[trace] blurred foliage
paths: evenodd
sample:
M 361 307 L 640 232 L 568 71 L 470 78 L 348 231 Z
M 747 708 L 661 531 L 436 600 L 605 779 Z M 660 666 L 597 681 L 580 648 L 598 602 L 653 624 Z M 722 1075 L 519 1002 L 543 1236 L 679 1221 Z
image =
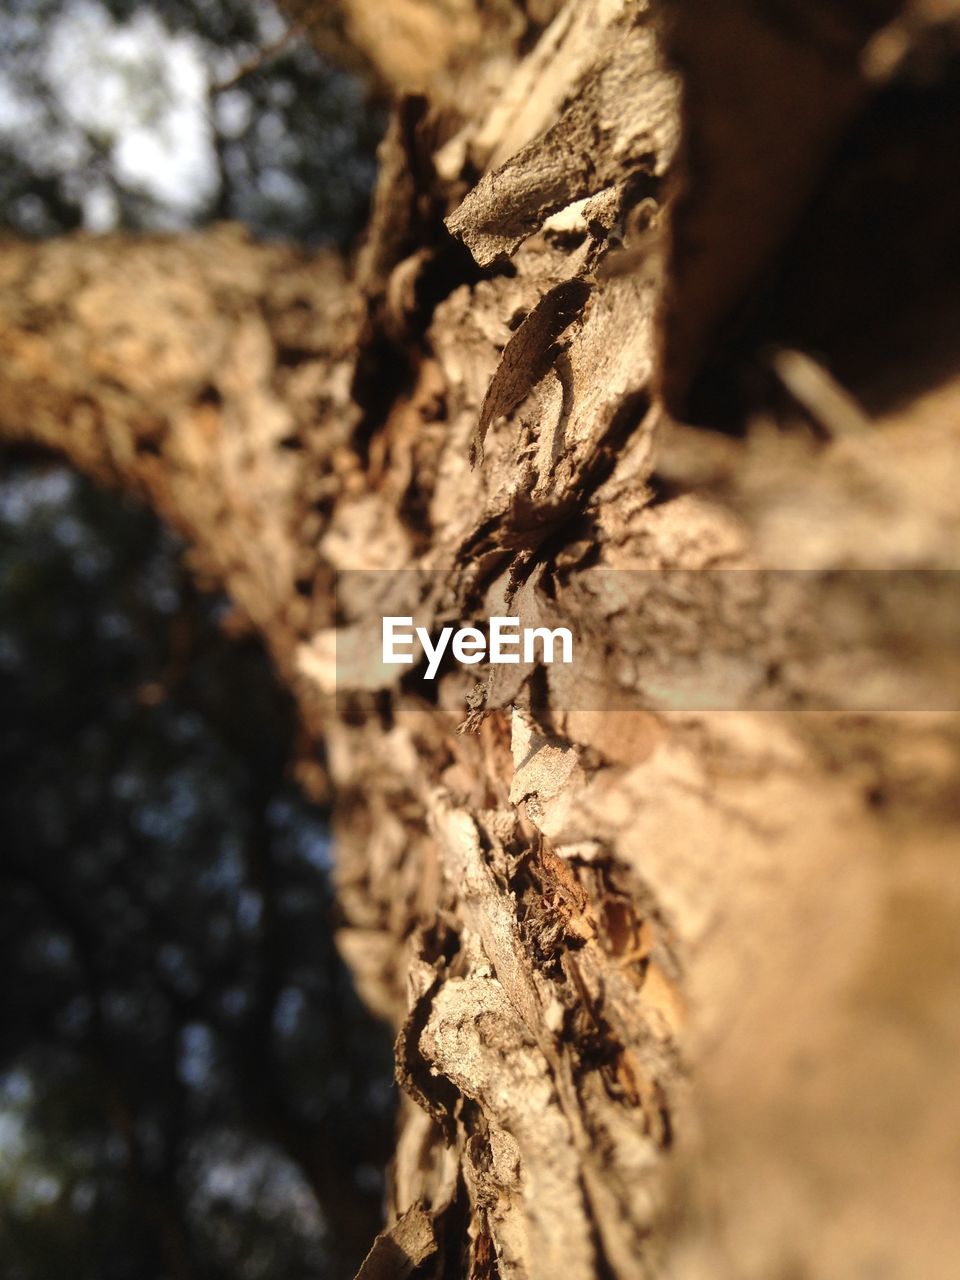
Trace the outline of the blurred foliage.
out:
M 7 1280 L 246 1280 L 348 1276 L 379 1223 L 393 1102 L 387 1034 L 362 1011 L 332 945 L 328 829 L 290 781 L 290 761 L 301 750 L 293 707 L 257 643 L 225 636 L 226 602 L 200 594 L 181 566 L 181 546 L 149 513 L 46 460 L 0 458 L 0 954 L 6 994 L 0 1028 L 0 1274 Z M 273 6 L 253 1 L 8 0 L 0 15 L 0 225 L 22 234 L 49 235 L 72 229 L 187 229 L 221 217 L 244 219 L 258 235 L 346 244 L 364 219 L 381 121 L 366 105 L 364 87 L 291 38 Z
M 376 1227 L 391 1108 L 389 1044 L 362 1012 L 334 952 L 330 931 L 329 846 L 323 816 L 308 806 L 287 778 L 296 729 L 293 705 L 274 680 L 258 643 L 226 639 L 223 601 L 199 595 L 182 569 L 175 540 L 148 513 L 57 466 L 7 471 L 0 485 L 0 888 L 0 958 L 7 996 L 0 1031 L 0 1271 L 9 1280 L 51 1276 L 113 1278 L 335 1275 Z
M 347 243 L 364 222 L 374 171 L 374 149 L 385 122 L 358 78 L 332 67 L 295 33 L 273 5 L 256 0 L 8 0 L 0 19 L 0 223 L 22 234 L 47 235 L 66 229 L 186 229 L 218 219 L 241 219 L 260 236 L 292 238 L 307 243 Z

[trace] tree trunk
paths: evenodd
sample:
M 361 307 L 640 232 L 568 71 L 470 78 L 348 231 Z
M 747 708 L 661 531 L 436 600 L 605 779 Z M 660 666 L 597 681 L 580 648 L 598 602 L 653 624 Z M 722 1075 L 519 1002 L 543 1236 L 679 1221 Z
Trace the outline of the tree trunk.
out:
M 952 1277 L 960 1259 L 952 1181 L 960 1106 L 956 832 L 960 762 L 955 591 L 958 539 L 957 192 L 948 177 L 960 114 L 953 7 L 919 3 L 695 3 L 662 7 L 616 0 L 534 4 L 403 0 L 382 29 L 344 3 L 338 28 L 398 91 L 366 243 L 355 264 L 250 242 L 229 226 L 184 239 L 82 239 L 2 246 L 0 431 L 59 450 L 92 475 L 136 489 L 190 537 L 197 566 L 263 634 L 318 739 L 333 796 L 342 950 L 368 1003 L 395 1025 L 402 1103 L 387 1223 L 361 1277 L 590 1278 Z M 444 667 L 434 684 L 366 662 L 384 614 L 416 614 L 428 629 L 501 612 L 575 629 L 583 664 L 492 669 Z M 860 648 L 810 655 L 810 624 L 836 645 L 873 627 L 893 636 L 896 664 L 864 670 Z

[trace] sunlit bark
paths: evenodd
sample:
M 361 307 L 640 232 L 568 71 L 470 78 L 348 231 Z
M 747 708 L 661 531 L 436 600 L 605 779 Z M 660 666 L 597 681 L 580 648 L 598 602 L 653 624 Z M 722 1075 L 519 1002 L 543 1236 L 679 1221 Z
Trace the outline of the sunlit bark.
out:
M 956 873 L 960 724 L 954 714 L 789 713 L 790 637 L 745 634 L 744 651 L 762 655 L 773 711 L 610 711 L 631 637 L 602 601 L 583 604 L 595 570 L 956 567 L 960 474 L 952 206 L 919 128 L 927 117 L 956 122 L 952 27 L 917 6 L 872 5 L 676 6 L 585 0 L 531 18 L 505 2 L 488 29 L 477 4 L 398 4 L 417 39 L 386 48 L 356 13 L 344 28 L 392 82 L 421 92 L 401 99 L 385 143 L 367 243 L 350 272 L 335 260 L 250 244 L 229 227 L 179 241 L 69 240 L 0 250 L 0 431 L 60 450 L 93 475 L 136 489 L 190 536 L 197 564 L 265 635 L 313 733 L 324 736 L 336 825 L 341 947 L 369 1004 L 395 1024 L 403 1104 L 386 1234 L 370 1255 L 363 1276 L 759 1278 L 883 1274 L 945 1279 L 956 1271 L 951 1175 L 958 1106 Z M 414 568 L 442 577 L 443 609 L 469 619 L 511 581 L 532 610 L 578 612 L 608 643 L 599 710 L 576 710 L 547 677 L 536 690 L 494 683 L 469 732 L 459 733 L 472 680 L 443 675 L 432 706 L 396 680 L 379 690 L 337 685 L 333 625 L 349 628 L 376 606 L 357 589 L 332 600 L 336 572 Z M 902 293 L 894 316 L 860 242 L 882 184 L 909 186 L 910 216 L 889 217 L 879 235 Z M 726 603 L 693 592 L 702 650 L 728 642 Z M 517 326 L 547 296 L 572 304 L 561 325 Z M 782 272 L 763 306 L 726 321 L 775 263 Z M 767 349 L 773 343 L 813 347 L 845 376 L 847 392 L 811 356 Z M 482 457 L 472 470 L 469 449 L 496 374 Z M 817 705 L 844 704 L 840 675 Z M 910 99 L 901 117 L 889 118 L 891 93 Z M 467 45 L 472 69 L 454 89 Z

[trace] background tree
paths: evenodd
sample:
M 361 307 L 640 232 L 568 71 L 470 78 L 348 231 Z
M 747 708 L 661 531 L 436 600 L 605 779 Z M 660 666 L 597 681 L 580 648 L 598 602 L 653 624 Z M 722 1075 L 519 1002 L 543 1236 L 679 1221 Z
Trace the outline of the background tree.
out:
M 11 1278 L 74 1274 L 100 1277 L 341 1275 L 354 1269 L 379 1225 L 392 1110 L 389 1039 L 361 1009 L 332 944 L 329 835 L 323 811 L 307 806 L 291 774 L 320 768 L 258 641 L 241 627 L 223 596 L 200 593 L 181 561 L 183 545 L 138 504 L 98 489 L 46 456 L 5 454 L 0 502 L 0 792 L 2 949 L 7 995 L 0 1048 L 3 1131 L 0 1267 Z M 378 114 L 364 107 L 362 87 L 294 40 L 261 59 L 262 45 L 288 28 L 270 7 L 34 5 L 7 15 L 2 46 L 3 219 L 11 229 L 42 236 L 76 227 L 183 228 L 238 215 L 260 234 L 336 242 L 352 235 L 365 204 Z

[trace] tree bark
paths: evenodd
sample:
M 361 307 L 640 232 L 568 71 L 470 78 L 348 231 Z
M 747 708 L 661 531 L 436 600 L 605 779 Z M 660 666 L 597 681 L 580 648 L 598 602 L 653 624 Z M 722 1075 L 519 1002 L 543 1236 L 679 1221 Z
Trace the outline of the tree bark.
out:
M 231 227 L 188 238 L 6 243 L 0 256 L 0 432 L 60 450 L 88 472 L 139 491 L 190 538 L 197 565 L 265 636 L 311 732 L 323 739 L 334 807 L 341 948 L 369 1005 L 395 1025 L 402 1103 L 386 1227 L 360 1276 L 586 1278 L 953 1277 L 959 1254 L 951 1189 L 960 1106 L 956 836 L 960 732 L 955 703 L 936 691 L 960 687 L 951 601 L 909 619 L 897 680 L 921 691 L 935 655 L 936 693 L 893 711 L 849 707 L 849 666 L 810 665 L 780 596 L 759 616 L 734 571 L 848 570 L 843 606 L 866 618 L 855 589 L 865 570 L 955 570 L 959 539 L 956 195 L 940 177 L 958 95 L 950 5 L 701 3 L 661 8 L 602 0 L 536 7 L 502 3 L 486 28 L 478 4 L 408 2 L 393 13 L 421 33 L 408 52 L 354 17 L 346 29 L 399 92 L 364 248 L 354 264 L 251 243 Z M 491 675 L 481 706 L 464 671 L 441 674 L 432 704 L 406 680 L 355 675 L 343 658 L 413 580 L 428 625 L 513 609 L 532 619 L 575 618 L 592 654 L 592 700 L 574 697 L 559 667 Z M 658 694 L 691 634 L 698 667 L 735 670 L 722 707 L 682 710 Z M 682 570 L 682 598 L 647 594 Z

